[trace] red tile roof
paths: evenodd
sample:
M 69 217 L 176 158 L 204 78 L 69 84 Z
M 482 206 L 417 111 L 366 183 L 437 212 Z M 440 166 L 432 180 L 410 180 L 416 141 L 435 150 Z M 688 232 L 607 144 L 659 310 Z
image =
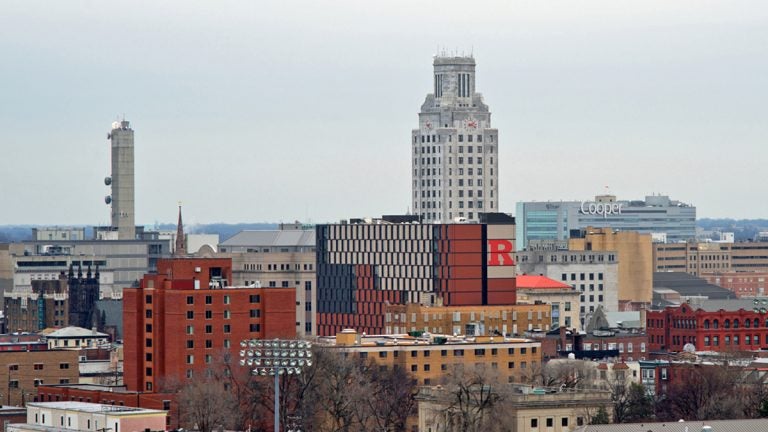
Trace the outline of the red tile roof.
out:
M 571 286 L 549 278 L 544 276 L 524 275 L 518 275 L 516 279 L 516 287 L 519 289 L 555 289 L 572 288 Z

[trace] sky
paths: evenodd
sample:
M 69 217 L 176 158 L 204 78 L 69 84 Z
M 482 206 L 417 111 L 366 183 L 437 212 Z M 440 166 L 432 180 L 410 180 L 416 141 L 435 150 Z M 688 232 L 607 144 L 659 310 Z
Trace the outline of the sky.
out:
M 764 0 L 526 1 L 199 1 L 4 1 L 0 13 L 0 224 L 110 224 L 104 177 L 110 174 L 108 133 L 114 120 L 129 119 L 135 132 L 136 220 L 140 225 L 175 221 L 178 202 L 183 203 L 185 223 L 302 221 L 316 223 L 407 212 L 410 206 L 410 131 L 418 126 L 418 111 L 432 85 L 432 57 L 439 51 L 473 54 L 477 63 L 476 83 L 492 113 L 492 125 L 499 130 L 499 208 L 513 214 L 517 201 L 588 200 L 607 191 L 624 200 L 660 193 L 696 206 L 698 217 L 768 218 L 764 171 L 768 155 L 768 4 Z

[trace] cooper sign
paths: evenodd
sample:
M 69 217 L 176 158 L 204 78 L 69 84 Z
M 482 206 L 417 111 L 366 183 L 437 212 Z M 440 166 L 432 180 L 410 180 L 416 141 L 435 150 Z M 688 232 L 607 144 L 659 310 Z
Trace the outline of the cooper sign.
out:
M 620 215 L 622 208 L 623 204 L 613 202 L 605 203 L 597 203 L 593 202 L 589 203 L 582 202 L 580 207 L 580 211 L 582 214 L 595 215 L 602 215 L 604 219 L 609 215 Z

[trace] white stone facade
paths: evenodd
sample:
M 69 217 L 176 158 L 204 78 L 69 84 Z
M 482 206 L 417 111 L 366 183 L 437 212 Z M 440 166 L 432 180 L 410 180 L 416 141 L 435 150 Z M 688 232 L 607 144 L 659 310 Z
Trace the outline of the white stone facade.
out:
M 450 222 L 456 220 L 478 221 L 480 212 L 498 212 L 498 130 L 491 128 L 490 113 L 480 93 L 475 92 L 475 62 L 473 57 L 445 57 L 439 56 L 434 59 L 434 93 L 428 94 L 419 114 L 419 128 L 412 131 L 412 205 L 414 214 L 422 215 L 424 222 Z

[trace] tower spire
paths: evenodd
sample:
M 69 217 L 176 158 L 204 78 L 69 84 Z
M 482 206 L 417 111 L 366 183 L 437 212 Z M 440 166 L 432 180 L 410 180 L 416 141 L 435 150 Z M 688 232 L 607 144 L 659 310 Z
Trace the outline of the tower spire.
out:
M 185 243 L 183 225 L 182 220 L 182 216 L 181 203 L 179 203 L 179 207 L 177 228 L 177 232 L 176 236 L 174 256 L 183 256 L 187 254 Z

